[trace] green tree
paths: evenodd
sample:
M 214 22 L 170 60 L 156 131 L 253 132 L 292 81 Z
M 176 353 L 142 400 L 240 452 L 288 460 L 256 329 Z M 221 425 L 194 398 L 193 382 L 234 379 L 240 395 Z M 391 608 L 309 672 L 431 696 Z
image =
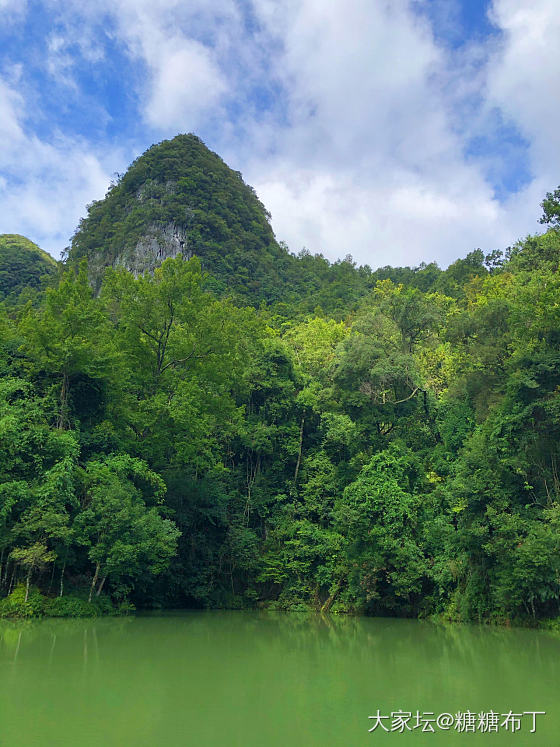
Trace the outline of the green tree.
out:
M 543 212 L 540 223 L 549 225 L 554 228 L 560 228 L 560 186 L 552 192 L 547 193 L 541 205 Z
M 22 566 L 26 571 L 26 589 L 24 602 L 28 602 L 30 584 L 32 573 L 36 570 L 42 570 L 46 567 L 48 563 L 53 562 L 56 556 L 54 552 L 48 551 L 46 546 L 38 542 L 26 548 L 14 548 L 10 555 L 11 559 L 18 565 Z
M 94 592 L 99 596 L 107 579 L 118 589 L 144 575 L 157 574 L 163 571 L 176 551 L 179 532 L 171 520 L 162 518 L 157 504 L 165 489 L 163 481 L 140 460 L 124 455 L 116 455 L 97 461 L 92 461 L 87 464 L 84 475 L 84 492 L 81 509 L 74 522 L 76 541 L 87 549 L 87 555 L 94 567 L 89 595 L 90 602 Z M 147 502 L 157 503 L 150 507 Z
M 369 612 L 411 615 L 420 610 L 422 598 L 429 586 L 429 563 L 422 550 L 423 517 L 421 496 L 418 491 L 422 480 L 420 468 L 411 452 L 396 442 L 388 449 L 375 455 L 362 470 L 355 481 L 345 489 L 343 497 L 338 500 L 335 508 L 336 528 L 346 538 L 349 593 L 359 608 Z
M 24 339 L 22 350 L 28 356 L 32 373 L 36 377 L 45 376 L 48 381 L 54 381 L 54 390 L 58 392 L 58 404 L 56 421 L 59 428 L 64 429 L 71 427 L 71 415 L 72 387 L 81 379 L 86 381 L 93 390 L 96 382 L 106 382 L 116 370 L 118 355 L 111 342 L 108 320 L 104 314 L 99 302 L 94 296 L 87 277 L 87 266 L 82 263 L 77 274 L 71 269 L 66 272 L 58 287 L 47 289 L 44 305 L 38 309 L 28 306 L 19 327 Z M 73 401 L 74 414 L 79 414 L 80 402 Z

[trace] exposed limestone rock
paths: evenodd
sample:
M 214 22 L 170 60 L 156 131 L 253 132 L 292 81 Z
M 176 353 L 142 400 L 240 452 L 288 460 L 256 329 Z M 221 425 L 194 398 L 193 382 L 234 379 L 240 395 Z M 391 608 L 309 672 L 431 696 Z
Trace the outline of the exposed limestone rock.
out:
M 186 229 L 177 226 L 173 223 L 169 223 L 163 226 L 155 224 L 150 224 L 145 235 L 141 237 L 133 249 L 123 250 L 110 264 L 113 268 L 123 267 L 137 276 L 147 271 L 151 273 L 169 257 L 174 258 L 181 254 L 184 259 L 190 259 L 194 253 L 189 249 Z M 108 264 L 102 254 L 90 256 L 89 263 L 89 273 L 91 281 L 96 293 L 99 292 L 104 271 Z
M 137 243 L 133 250 L 119 255 L 113 263 L 114 267 L 122 266 L 137 276 L 147 271 L 152 272 L 167 258 L 174 258 L 181 253 L 185 259 L 189 259 L 192 255 L 188 248 L 187 231 L 171 222 L 163 226 L 152 224 L 148 227 L 146 233 Z

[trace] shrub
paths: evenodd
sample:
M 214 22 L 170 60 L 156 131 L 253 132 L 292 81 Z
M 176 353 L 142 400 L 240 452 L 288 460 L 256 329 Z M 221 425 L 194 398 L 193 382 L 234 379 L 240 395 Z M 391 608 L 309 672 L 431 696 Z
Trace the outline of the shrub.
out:
M 92 602 L 87 601 L 74 596 L 65 596 L 52 598 L 47 600 L 45 606 L 45 614 L 52 617 L 91 617 L 96 616 L 100 613 L 97 605 Z
M 11 594 L 0 601 L 0 617 L 22 617 L 26 618 L 37 617 L 41 617 L 44 613 L 45 604 L 46 600 L 36 587 L 31 587 L 29 593 L 27 601 L 25 601 L 26 588 L 23 584 L 15 587 Z

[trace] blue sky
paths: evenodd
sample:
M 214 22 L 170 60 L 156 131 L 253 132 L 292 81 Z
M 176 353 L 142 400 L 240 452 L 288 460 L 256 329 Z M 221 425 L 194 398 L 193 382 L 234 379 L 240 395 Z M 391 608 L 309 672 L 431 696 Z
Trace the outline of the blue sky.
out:
M 297 0 L 97 0 L 96 5 L 77 0 L 0 0 L 0 233 L 23 233 L 56 256 L 66 245 L 88 203 L 103 196 L 111 179 L 151 144 L 181 132 L 194 131 L 252 184 L 271 214 L 275 234 L 293 250 L 321 251 L 332 260 L 350 253 L 360 262 L 375 266 L 437 260 L 443 266 L 476 247 L 491 251 L 539 229 L 540 200 L 560 183 L 560 23 L 554 0 Z

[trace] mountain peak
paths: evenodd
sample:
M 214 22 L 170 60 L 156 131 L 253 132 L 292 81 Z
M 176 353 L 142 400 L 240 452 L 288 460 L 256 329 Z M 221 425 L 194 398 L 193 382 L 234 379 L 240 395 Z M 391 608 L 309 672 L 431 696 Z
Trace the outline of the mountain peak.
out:
M 111 185 L 104 199 L 92 203 L 72 239 L 69 260 L 74 261 L 87 256 L 93 282 L 99 287 L 104 267 L 122 265 L 136 274 L 154 270 L 164 259 L 182 254 L 186 258 L 197 254 L 203 266 L 215 279 L 218 292 L 234 292 L 258 300 L 267 294 L 263 285 L 270 285 L 271 264 L 288 254 L 276 242 L 269 221 L 269 215 L 251 187 L 245 184 L 240 173 L 232 170 L 194 134 L 181 134 L 152 146 L 132 163 L 127 172 Z

